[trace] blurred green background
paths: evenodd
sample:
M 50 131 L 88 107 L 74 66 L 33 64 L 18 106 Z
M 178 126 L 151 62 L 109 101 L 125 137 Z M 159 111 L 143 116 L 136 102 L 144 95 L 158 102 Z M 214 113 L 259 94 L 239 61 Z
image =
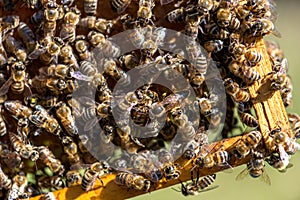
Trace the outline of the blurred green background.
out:
M 174 199 L 184 199 L 188 198 L 192 200 L 197 199 L 214 200 L 218 199 L 227 200 L 264 200 L 268 199 L 277 200 L 300 200 L 300 152 L 297 152 L 291 159 L 290 161 L 294 166 L 285 173 L 280 173 L 267 165 L 266 170 L 271 179 L 271 186 L 268 185 L 259 180 L 248 177 L 241 181 L 235 181 L 235 177 L 247 166 L 242 166 L 235 168 L 233 173 L 228 174 L 228 173 L 219 172 L 217 175 L 217 179 L 214 185 L 218 185 L 220 186 L 216 189 L 201 193 L 197 196 L 193 197 L 185 197 L 170 188 L 161 190 L 133 198 L 135 200 Z M 288 72 L 292 78 L 294 88 L 293 95 L 293 104 L 290 109 L 287 110 L 290 112 L 295 112 L 300 114 L 300 69 L 296 69 L 300 63 L 300 41 L 299 37 L 300 31 L 300 0 L 285 0 L 283 1 L 277 1 L 277 9 L 279 14 L 279 18 L 277 22 L 277 26 L 282 35 L 282 38 L 269 37 L 266 39 L 278 41 L 285 54 L 289 62 L 289 70 Z M 173 188 L 180 189 L 179 184 Z

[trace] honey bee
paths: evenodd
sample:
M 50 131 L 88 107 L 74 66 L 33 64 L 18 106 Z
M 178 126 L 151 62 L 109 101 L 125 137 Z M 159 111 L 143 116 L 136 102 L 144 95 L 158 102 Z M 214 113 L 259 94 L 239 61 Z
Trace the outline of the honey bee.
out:
M 62 62 L 67 65 L 71 66 L 75 69 L 78 69 L 79 67 L 78 62 L 77 64 L 77 60 L 73 52 L 73 50 L 71 46 L 69 45 L 64 45 L 61 49 L 60 51 L 60 55 L 59 55 L 61 59 Z
M 61 131 L 61 128 L 59 124 L 55 118 L 51 116 L 50 115 L 41 105 L 36 105 L 32 114 L 32 115 L 29 116 L 29 120 L 39 128 L 42 128 L 48 132 L 53 134 L 55 135 L 59 135 Z
M 57 173 L 61 175 L 64 171 L 64 167 L 61 163 L 59 159 L 55 158 L 54 154 L 51 151 L 48 147 L 44 146 L 39 146 L 38 148 L 39 156 L 40 154 L 39 158 L 45 165 L 49 167 L 52 172 L 53 170 L 53 173 Z
M 178 8 L 174 10 L 173 10 L 166 15 L 166 18 L 168 22 L 173 23 L 177 23 L 184 22 L 185 20 L 185 11 L 184 7 L 180 7 L 182 8 Z
M 57 190 L 65 187 L 65 183 L 62 177 L 56 175 L 51 177 L 43 176 L 39 178 L 38 177 L 37 184 L 39 189 L 41 190 L 53 188 L 53 189 Z
M 259 52 L 255 51 L 248 50 L 247 52 L 246 50 L 245 57 L 245 58 L 250 65 L 251 66 L 253 66 L 260 62 L 262 60 L 262 56 Z
M 0 114 L 0 136 L 4 136 L 7 132 L 7 130 L 5 122 L 3 118 L 2 114 Z M 0 111 L 1 113 L 2 111 L 2 106 L 1 104 Z
M 75 42 L 75 48 L 77 52 L 78 53 L 81 60 L 87 60 L 91 61 L 93 60 L 93 56 L 92 52 L 89 51 L 89 47 L 88 43 L 85 39 L 85 36 L 81 35 L 79 36 L 77 36 Z
M 58 65 L 53 64 L 49 66 L 48 67 L 40 68 L 39 72 L 41 73 L 39 74 L 44 74 L 46 78 L 47 77 L 57 77 L 65 79 L 66 78 L 72 78 L 74 73 L 74 69 L 71 67 L 67 65 L 63 64 L 56 64 Z
M 153 24 L 153 23 L 151 19 L 153 17 L 152 10 L 155 5 L 155 2 L 152 0 L 140 0 L 139 3 L 139 8 L 137 12 L 137 19 L 142 27 L 143 27 L 150 23 Z
M 241 121 L 246 125 L 250 127 L 257 127 L 259 125 L 258 121 L 254 116 L 247 112 L 247 111 L 251 111 L 247 109 L 246 110 L 244 104 L 240 102 L 238 105 L 238 114 Z
M 19 119 L 22 118 L 28 118 L 33 114 L 32 109 L 22 104 L 20 101 L 16 100 L 8 100 L 4 102 L 4 108 L 15 117 Z
M 106 39 L 106 40 L 95 41 L 93 40 L 89 41 L 94 45 L 96 45 L 97 49 L 97 51 L 100 51 L 106 57 L 110 57 L 114 58 L 115 57 L 119 57 L 121 53 L 120 51 L 120 47 L 116 44 L 111 41 Z M 90 38 L 93 39 L 95 38 Z M 95 33 L 94 31 L 93 33 Z
M 37 42 L 35 38 L 35 36 L 33 32 L 28 26 L 26 23 L 22 22 L 20 22 L 20 23 L 17 30 L 20 37 L 24 43 L 26 47 L 27 53 L 29 53 L 36 49 L 37 47 Z
M 124 185 L 129 189 L 140 190 L 146 192 L 148 192 L 151 187 L 151 181 L 147 180 L 147 179 L 140 175 L 130 173 L 126 172 L 121 172 L 116 175 L 116 179 L 115 180 L 116 184 L 120 185 Z
M 25 50 L 20 41 L 17 41 L 13 36 L 9 35 L 8 35 L 4 41 L 4 45 L 7 52 L 10 53 L 14 54 L 19 61 L 24 62 L 25 62 L 27 58 L 27 54 Z
M 223 49 L 223 41 L 221 40 L 209 40 L 211 41 L 207 41 L 204 43 L 204 47 L 205 49 L 208 53 L 208 58 L 212 57 L 211 56 L 211 52 L 212 53 L 218 52 Z
M 262 153 L 256 151 L 252 153 L 254 154 L 253 155 L 250 161 L 247 165 L 246 169 L 240 172 L 236 178 L 236 180 L 241 180 L 245 178 L 245 177 L 249 175 L 254 178 L 258 178 L 258 177 L 264 182 L 269 185 L 271 185 L 270 177 L 267 174 L 264 168 L 265 166 L 264 161 L 264 157 Z
M 242 158 L 248 155 L 252 149 L 256 148 L 261 140 L 262 139 L 262 135 L 261 132 L 257 131 L 249 131 L 251 132 L 244 133 L 240 140 L 238 142 L 235 147 L 234 154 L 235 155 L 239 158 Z
M 29 144 L 25 145 L 22 140 L 21 137 L 11 132 L 10 131 L 8 135 L 12 145 L 15 150 L 15 151 L 19 152 L 20 156 L 26 159 L 29 159 L 33 161 L 33 162 L 37 160 L 39 157 L 39 152 L 36 150 L 34 149 L 36 148 L 30 145 Z
M 28 199 L 28 195 L 25 191 L 26 187 L 28 183 L 28 181 L 25 175 L 21 174 L 19 175 L 15 175 L 13 179 L 13 183 L 10 189 L 9 188 L 7 199 Z
M 277 145 L 277 149 L 282 160 L 287 159 L 288 161 L 289 155 L 296 153 L 296 150 L 300 150 L 300 144 L 297 143 L 295 138 L 293 137 L 294 138 L 289 137 L 288 133 L 281 131 L 281 128 L 276 129 L 272 130 L 270 135 L 274 138 L 275 145 Z
M 82 178 L 79 172 L 77 171 L 79 170 L 71 170 L 67 172 L 66 175 L 66 180 L 69 185 L 70 186 L 74 185 L 81 184 Z
M 275 36 L 279 38 L 281 37 L 281 33 L 277 30 L 274 24 L 271 20 L 263 18 L 258 18 L 260 19 L 256 19 L 253 23 L 252 21 L 250 25 L 251 30 L 254 30 L 253 35 L 253 36 L 258 37 L 270 34 L 272 33 Z
M 224 80 L 224 84 L 226 92 L 232 97 L 234 101 L 239 102 L 248 102 L 250 100 L 250 96 L 249 92 L 245 90 L 240 88 L 239 85 L 230 78 L 228 78 Z
M 24 64 L 25 63 L 19 62 L 14 62 L 11 67 L 11 78 L 12 76 L 11 91 L 14 93 L 19 94 L 25 91 L 25 85 L 26 87 L 26 94 L 30 94 L 31 92 L 30 87 L 27 85 L 26 80 L 26 71 L 25 73 L 26 68 Z
M 53 78 L 41 79 L 36 77 L 31 80 L 31 85 L 37 92 L 41 94 L 45 94 L 46 92 L 50 91 L 54 94 L 57 95 L 62 93 L 62 90 L 66 89 L 67 86 L 66 81 L 65 81 L 61 78 Z
M 282 64 L 277 72 L 275 71 L 274 71 L 270 73 L 271 75 L 270 79 L 271 81 L 271 86 L 270 86 L 272 90 L 281 90 L 287 88 L 290 84 L 291 82 L 289 76 L 288 76 L 286 71 L 287 69 L 287 62 L 282 61 L 285 63 L 282 63 Z
M 130 5 L 131 1 L 132 0 L 110 0 L 110 4 L 113 10 L 117 12 L 119 14 L 125 11 L 128 6 Z
M 299 138 L 300 136 L 300 118 L 297 114 L 289 113 L 288 112 L 288 117 L 289 121 L 291 124 L 291 126 L 296 138 Z
M 181 173 L 179 169 L 179 165 L 173 162 L 173 158 L 172 154 L 164 149 L 163 149 L 159 151 L 158 155 L 158 159 L 160 163 L 162 163 L 163 167 L 162 165 L 161 171 L 163 172 L 163 176 L 164 176 L 166 180 L 171 180 L 178 179 Z
M 44 36 L 53 36 L 55 35 L 56 27 L 56 21 L 59 17 L 59 11 L 58 6 L 55 2 L 49 1 L 45 6 L 44 15 L 45 19 L 44 26 Z
M 57 63 L 58 55 L 60 52 L 60 50 L 64 43 L 60 38 L 55 38 L 57 37 L 53 38 L 53 41 L 51 41 L 45 46 L 47 47 L 39 48 L 31 53 L 29 56 L 30 59 L 37 59 L 39 56 L 40 61 L 44 64 L 47 65 L 51 63 L 53 61 Z
M 271 166 L 278 170 L 278 171 L 283 173 L 287 171 L 287 169 L 292 167 L 294 165 L 290 163 L 289 163 L 288 159 L 290 158 L 287 157 L 282 159 L 279 155 L 273 154 L 271 154 L 271 156 L 267 158 L 266 159 L 267 163 Z
M 68 159 L 71 164 L 77 164 L 81 162 L 81 160 L 77 150 L 77 144 L 73 141 L 71 137 L 67 136 L 63 136 L 62 138 L 62 142 L 64 151 L 68 156 Z
M 78 25 L 78 26 L 82 28 L 83 29 L 88 29 L 97 31 L 103 34 L 110 34 L 112 30 L 113 26 L 117 21 L 118 20 L 109 20 L 102 18 L 97 18 L 94 16 L 88 16 L 84 18 L 81 18 Z
M 88 15 L 95 15 L 97 11 L 97 1 L 95 0 L 84 0 L 83 2 L 84 12 Z
M 132 69 L 137 66 L 138 66 L 139 62 L 137 55 L 133 54 L 135 53 L 129 53 L 131 54 L 121 55 L 119 59 L 120 67 L 124 69 L 128 69 L 128 70 Z
M 254 69 L 245 65 L 243 65 L 238 68 L 238 72 L 237 72 L 239 77 L 242 78 L 243 81 L 247 84 L 251 84 L 256 81 L 257 81 L 261 78 L 259 73 Z
M 39 10 L 33 14 L 30 18 L 30 23 L 34 25 L 36 27 L 40 27 L 44 19 L 44 12 L 43 10 Z
M 213 153 L 209 153 L 206 155 L 200 155 L 202 154 L 197 155 L 197 156 L 194 161 L 194 167 L 197 167 L 201 169 L 204 168 L 211 168 L 215 166 L 229 166 L 228 162 L 229 158 L 229 154 L 227 151 L 219 150 Z
M 73 136 L 78 134 L 78 130 L 75 124 L 75 119 L 73 115 L 72 114 L 71 108 L 66 105 L 65 103 L 61 102 L 60 102 L 55 106 L 57 107 L 56 111 L 56 115 L 62 125 L 62 126 L 66 131 L 69 135 Z
M 3 171 L 1 167 L 0 168 L 0 181 L 1 185 L 0 183 L 1 188 L 3 188 L 7 190 L 10 188 L 11 188 L 12 182 L 12 181 Z
M 48 192 L 44 194 L 43 199 L 46 200 L 56 200 L 56 198 L 53 192 Z
M 181 192 L 184 196 L 188 196 L 190 195 L 194 196 L 197 195 L 203 190 L 207 188 L 212 184 L 213 184 L 216 178 L 216 174 L 208 175 L 204 177 L 201 179 L 199 179 L 199 175 L 200 177 L 199 171 L 197 171 L 197 179 L 195 180 L 193 176 L 193 172 L 191 172 L 192 182 L 193 183 L 187 183 L 184 185 L 181 181 Z
M 231 10 L 229 9 L 220 8 L 217 12 L 217 23 L 220 27 L 225 28 L 229 26 L 232 19 L 233 18 Z
M 87 191 L 92 190 L 96 180 L 99 179 L 103 185 L 103 182 L 101 178 L 104 175 L 110 173 L 111 170 L 107 162 L 105 161 L 98 161 L 100 162 L 93 163 L 84 173 L 82 180 L 81 187 L 84 191 Z

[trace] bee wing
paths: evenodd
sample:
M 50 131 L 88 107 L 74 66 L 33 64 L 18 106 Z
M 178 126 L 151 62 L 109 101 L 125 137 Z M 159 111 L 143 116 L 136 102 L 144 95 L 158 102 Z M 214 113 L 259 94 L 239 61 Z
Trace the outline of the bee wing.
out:
M 204 192 L 209 191 L 215 189 L 219 187 L 219 185 L 214 186 L 210 187 L 209 188 L 198 191 L 199 192 Z
M 229 167 L 221 172 L 228 173 L 232 173 L 233 172 L 233 168 L 229 163 L 225 163 L 224 166 Z
M 123 6 L 120 7 L 122 8 L 118 8 L 116 9 L 118 14 L 119 14 L 125 11 L 128 6 L 130 5 L 131 1 L 132 0 L 128 0 L 126 4 Z
M 92 119 L 86 122 L 84 127 L 84 131 L 88 131 L 92 129 L 99 121 L 101 118 L 95 117 L 92 118 Z
M 10 86 L 13 82 L 13 80 L 11 76 L 1 87 L 0 90 L 0 96 L 2 96 L 6 94 L 7 94 L 7 93 L 9 90 Z
M 175 0 L 160 0 L 160 5 L 165 5 L 170 3 L 174 1 Z
M 28 55 L 28 58 L 32 60 L 40 58 L 38 57 L 45 52 L 46 52 L 46 47 L 41 47 L 43 48 L 39 48 L 35 50 Z
M 98 105 L 98 103 L 94 101 L 94 100 L 89 97 L 84 96 L 80 96 L 82 97 L 78 97 L 80 98 L 78 99 L 80 103 L 82 103 L 84 105 L 93 106 Z
M 271 179 L 270 178 L 264 169 L 261 170 L 263 170 L 262 174 L 259 179 L 265 183 L 269 185 L 271 185 Z
M 237 181 L 241 181 L 242 180 L 249 175 L 249 173 L 248 168 L 246 168 L 240 172 L 235 179 Z
M 274 24 L 274 28 L 272 32 L 273 35 L 279 38 L 283 37 L 282 36 L 280 32 Z
M 92 77 L 87 76 L 83 74 L 79 71 L 74 71 L 72 75 L 73 78 L 80 80 L 87 81 L 91 81 L 92 79 Z

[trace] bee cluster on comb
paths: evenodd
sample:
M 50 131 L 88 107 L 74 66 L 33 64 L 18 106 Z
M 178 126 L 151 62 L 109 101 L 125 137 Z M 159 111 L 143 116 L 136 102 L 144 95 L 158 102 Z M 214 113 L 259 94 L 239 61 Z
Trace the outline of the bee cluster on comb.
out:
M 266 162 L 282 173 L 291 166 L 289 159 L 300 147 L 296 140 L 299 136 L 299 125 L 300 117 L 296 114 L 286 114 L 285 108 L 292 104 L 292 82 L 287 74 L 288 62 L 278 44 L 261 41 L 263 37 L 270 34 L 281 37 L 275 25 L 277 15 L 274 0 L 200 0 L 196 1 L 150 0 L 111 0 L 107 1 L 85 0 L 81 2 L 70 0 L 33 0 L 13 1 L 3 0 L 0 21 L 0 92 L 1 100 L 0 133 L 1 161 L 0 174 L 1 198 L 12 199 L 26 199 L 42 194 L 44 199 L 65 198 L 51 192 L 80 184 L 83 193 L 94 189 L 97 179 L 106 187 L 105 177 L 114 176 L 114 187 L 141 192 L 149 192 L 169 184 L 181 183 L 181 193 L 186 196 L 198 194 L 209 187 L 216 179 L 215 172 L 247 162 L 247 167 L 235 179 L 240 180 L 249 175 L 256 178 L 260 177 L 268 184 L 272 183 L 264 168 Z M 272 111 L 277 105 L 282 112 L 277 116 Z M 192 181 L 184 184 L 181 180 L 186 180 L 186 173 Z M 224 140 L 234 142 L 229 145 Z

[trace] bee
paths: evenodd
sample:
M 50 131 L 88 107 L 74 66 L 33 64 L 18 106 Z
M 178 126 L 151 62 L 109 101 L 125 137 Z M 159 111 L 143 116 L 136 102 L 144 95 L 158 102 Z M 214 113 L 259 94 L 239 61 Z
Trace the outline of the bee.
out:
M 75 70 L 79 68 L 79 66 L 77 62 L 77 60 L 73 52 L 73 50 L 71 46 L 69 45 L 64 45 L 60 50 L 60 55 L 59 55 L 61 59 L 62 63 L 63 63 L 69 66 L 70 67 L 74 68 Z M 71 74 L 70 74 L 71 76 L 73 75 Z
M 211 56 L 211 52 L 212 54 L 214 51 L 214 53 L 218 52 L 223 49 L 223 41 L 221 40 L 208 40 L 210 41 L 206 41 L 204 44 L 204 47 L 205 49 L 208 53 L 208 58 L 212 57 Z
M 17 151 L 20 155 L 20 156 L 26 159 L 29 159 L 33 161 L 34 163 L 39 157 L 39 152 L 36 150 L 34 149 L 36 148 L 30 145 L 29 144 L 25 145 L 22 140 L 21 137 L 11 132 L 9 132 L 8 135 L 12 145 L 16 152 Z
M 215 166 L 229 166 L 228 162 L 229 158 L 229 153 L 226 151 L 220 150 L 213 153 L 209 153 L 206 155 L 197 155 L 197 156 L 194 161 L 194 167 L 197 167 L 201 169 L 204 168 L 211 168 Z
M 60 53 L 60 50 L 63 45 L 63 41 L 59 38 L 54 38 L 53 41 L 50 41 L 45 48 L 39 48 L 31 53 L 29 56 L 30 59 L 35 59 L 39 57 L 40 61 L 44 64 L 47 65 L 51 63 L 53 61 L 57 63 L 58 54 Z
M 11 78 L 12 76 L 11 91 L 14 93 L 19 94 L 25 91 L 25 85 L 27 90 L 26 91 L 27 93 L 31 93 L 30 87 L 27 85 L 26 80 L 26 71 L 25 73 L 26 68 L 24 64 L 25 63 L 19 62 L 14 62 L 11 67 Z
M 130 70 L 134 68 L 139 65 L 139 61 L 137 55 L 133 54 L 135 53 L 129 53 L 131 54 L 121 55 L 119 58 L 120 67 L 124 69 L 126 69 Z
M 97 34 L 97 33 L 93 31 L 94 32 L 90 32 L 91 34 L 87 36 L 91 36 L 88 38 L 92 40 L 89 41 L 96 47 L 98 48 L 96 49 L 102 52 L 100 53 L 103 53 L 105 57 L 119 57 L 121 52 L 120 51 L 120 47 L 111 41 L 103 38 L 100 34 Z M 96 39 L 98 40 L 95 40 Z
M 110 34 L 112 30 L 113 26 L 117 21 L 118 20 L 109 20 L 102 18 L 97 18 L 94 16 L 86 16 L 88 17 L 82 18 L 80 20 L 78 26 L 83 29 L 88 29 L 97 31 L 103 34 Z
M 15 117 L 19 119 L 22 118 L 29 118 L 32 114 L 33 113 L 32 109 L 22 104 L 20 101 L 16 100 L 8 100 L 4 102 L 4 108 Z
M 43 199 L 46 200 L 56 200 L 56 198 L 53 192 L 48 192 L 44 194 Z
M 110 4 L 113 10 L 117 12 L 119 14 L 125 11 L 128 6 L 130 5 L 131 1 L 132 0 L 110 0 Z
M 51 2 L 50 0 L 45 6 L 44 15 L 45 19 L 43 29 L 44 27 L 44 36 L 53 36 L 55 35 L 56 27 L 56 20 L 58 20 L 60 14 L 59 13 L 58 4 L 57 6 L 56 2 Z
M 245 112 L 247 111 L 245 108 L 244 104 L 240 102 L 238 105 L 238 114 L 242 122 L 248 126 L 253 127 L 257 127 L 259 125 L 258 121 L 254 116 L 249 113 Z
M 260 152 L 255 151 L 254 150 L 253 155 L 250 161 L 247 165 L 246 169 L 240 172 L 236 178 L 236 180 L 241 180 L 245 178 L 248 174 L 252 177 L 254 178 L 258 178 L 258 177 L 264 182 L 269 185 L 271 185 L 270 177 L 267 174 L 264 168 L 265 166 L 264 161 L 264 157 L 262 153 Z
M 48 113 L 47 110 L 40 105 L 36 105 L 32 114 L 32 115 L 29 116 L 29 120 L 39 128 L 42 128 L 48 132 L 53 134 L 55 135 L 59 135 L 61 131 L 61 128 L 57 120 Z
M 294 165 L 288 162 L 289 158 L 288 157 L 282 158 L 278 155 L 273 153 L 270 157 L 266 158 L 267 163 L 271 166 L 278 170 L 279 172 L 283 173 L 287 171 L 287 169 L 292 167 Z
M 39 178 L 38 177 L 37 184 L 39 189 L 41 190 L 53 188 L 53 189 L 57 190 L 65 187 L 65 183 L 62 177 L 56 175 L 51 177 L 43 176 Z
M 45 165 L 49 167 L 52 172 L 53 170 L 53 173 L 57 173 L 61 175 L 64 171 L 64 167 L 61 163 L 59 159 L 55 158 L 54 154 L 51 151 L 48 147 L 44 146 L 40 146 L 38 147 L 39 157 L 40 161 L 44 163 Z
M 213 0 L 199 0 L 197 5 L 199 6 L 199 10 L 203 13 L 206 14 L 213 9 L 215 9 L 214 7 L 218 4 L 215 4 Z
M 89 47 L 88 43 L 85 39 L 85 36 L 81 35 L 83 36 L 77 36 L 76 40 L 75 41 L 75 48 L 77 52 L 78 53 L 81 60 L 87 60 L 91 61 L 93 60 L 93 56 L 92 52 L 89 51 Z
M 261 78 L 259 73 L 254 69 L 245 65 L 241 65 L 243 66 L 239 66 L 238 71 L 238 73 L 237 71 L 239 77 L 247 84 L 251 84 L 256 81 L 257 81 Z
M 230 78 L 228 78 L 224 80 L 224 84 L 226 92 L 232 97 L 234 101 L 239 102 L 248 102 L 250 99 L 250 95 L 248 91 L 240 88 L 239 85 Z
M 300 136 L 300 118 L 297 114 L 289 113 L 288 112 L 288 117 L 289 121 L 291 124 L 291 126 L 296 138 L 299 138 Z
M 151 19 L 153 17 L 152 10 L 155 5 L 155 2 L 152 0 L 140 0 L 139 3 L 139 8 L 137 12 L 137 19 L 142 27 L 144 27 L 150 22 L 152 25 L 153 23 Z
M 29 53 L 36 49 L 37 47 L 37 42 L 35 38 L 35 36 L 33 32 L 28 26 L 26 23 L 22 22 L 21 21 L 17 29 L 18 33 L 20 37 L 24 43 L 26 47 L 27 53 Z
M 280 39 L 281 35 L 279 31 L 276 28 L 274 24 L 271 20 L 263 18 L 259 18 L 250 23 L 250 29 L 254 31 L 253 34 L 254 37 L 259 37 L 273 33 L 272 34 Z
M 229 9 L 220 8 L 217 12 L 217 23 L 220 27 L 225 28 L 227 28 L 229 26 L 232 19 L 233 18 L 231 10 Z
M 262 56 L 259 52 L 255 51 L 248 50 L 247 52 L 246 50 L 245 57 L 245 58 L 250 65 L 251 66 L 253 66 L 260 62 L 262 60 Z
M 201 179 L 199 179 L 200 173 L 199 175 L 199 171 L 197 171 L 197 179 L 195 180 L 193 176 L 193 174 L 191 171 L 192 183 L 188 183 L 184 185 L 181 181 L 181 193 L 185 196 L 193 195 L 191 196 L 193 196 L 197 195 L 203 190 L 207 188 L 212 184 L 213 184 L 216 178 L 216 174 L 208 175 L 206 176 Z
M 1 167 L 0 168 L 0 181 L 1 185 L 0 183 L 1 188 L 3 188 L 7 190 L 10 188 L 11 188 L 12 182 L 12 181 L 3 171 Z
M 2 114 L 0 113 L 0 136 L 4 136 L 7 132 L 7 130 L 5 122 Z M 0 111 L 1 113 L 2 111 L 2 104 L 0 107 Z
M 71 170 L 67 172 L 66 175 L 66 180 L 70 187 L 71 186 L 76 184 L 81 184 L 82 178 L 79 172 L 77 171 L 79 170 Z
M 270 86 L 272 90 L 282 90 L 288 87 L 285 86 L 289 86 L 291 82 L 290 79 L 290 78 L 287 74 L 286 69 L 287 71 L 287 62 L 284 62 L 284 60 L 278 71 L 277 72 L 275 71 L 270 72 L 271 76 L 270 78 L 271 84 L 271 86 Z
M 44 94 L 49 91 L 53 92 L 53 94 L 57 95 L 62 93 L 62 90 L 66 89 L 67 86 L 66 81 L 65 81 L 61 78 L 54 78 L 40 79 L 36 77 L 34 78 L 33 78 L 31 82 L 31 86 L 40 94 Z
M 106 40 L 104 35 L 101 33 L 95 31 L 91 31 L 89 32 L 87 37 L 90 43 L 95 47 L 101 47 Z
M 82 180 L 81 187 L 84 191 L 87 191 L 92 190 L 96 180 L 99 179 L 103 185 L 103 182 L 101 178 L 104 175 L 110 173 L 110 169 L 111 170 L 107 162 L 105 161 L 98 161 L 100 162 L 93 163 L 84 173 Z
M 250 153 L 251 149 L 255 149 L 258 145 L 262 138 L 262 136 L 261 132 L 257 131 L 249 131 L 251 132 L 244 133 L 240 140 L 238 142 L 235 147 L 234 154 L 236 156 L 239 158 L 241 158 L 245 157 Z
M 28 199 L 28 194 L 25 192 L 28 181 L 25 175 L 21 174 L 19 175 L 15 175 L 13 179 L 13 183 L 10 189 L 9 188 L 7 199 Z
M 233 41 L 235 40 L 231 41 L 229 46 L 228 49 L 231 54 L 232 54 L 233 58 L 238 60 L 240 58 L 246 53 L 246 46 L 242 44 L 237 41 Z M 235 60 L 234 62 L 236 62 Z
M 47 67 L 41 68 L 40 67 L 39 73 L 45 75 L 45 79 L 47 77 L 58 77 L 63 79 L 68 78 L 72 78 L 74 73 L 74 69 L 71 67 L 67 65 L 63 64 L 53 64 Z
M 62 142 L 64 151 L 68 156 L 69 162 L 72 164 L 76 164 L 80 162 L 80 156 L 78 154 L 77 148 L 77 144 L 73 141 L 71 137 L 67 136 L 63 136 L 62 138 Z
M 179 169 L 178 164 L 177 164 L 173 162 L 173 158 L 172 154 L 164 149 L 161 149 L 158 154 L 158 158 L 159 162 L 163 164 L 161 171 L 163 172 L 163 176 L 164 176 L 166 180 L 171 180 L 178 179 L 181 173 Z
M 8 35 L 4 41 L 4 45 L 7 52 L 10 53 L 14 54 L 19 61 L 24 62 L 25 62 L 27 58 L 27 54 L 26 51 L 22 45 L 21 42 L 16 40 L 13 36 L 9 35 Z
M 88 15 L 95 15 L 97 11 L 97 3 L 99 3 L 95 0 L 84 0 L 83 2 L 84 12 Z
M 36 27 L 40 27 L 44 19 L 44 12 L 43 10 L 39 10 L 33 14 L 30 19 L 30 23 L 34 25 Z
M 185 11 L 184 7 L 180 7 L 182 8 L 178 8 L 169 12 L 166 16 L 167 21 L 171 23 L 177 23 L 184 22 L 185 20 Z
M 56 111 L 56 115 L 62 125 L 62 126 L 66 131 L 69 135 L 73 136 L 78 134 L 78 129 L 75 124 L 75 119 L 73 115 L 72 114 L 71 108 L 64 103 L 63 102 L 59 102 L 56 106 L 57 107 Z
M 120 185 L 124 185 L 129 189 L 139 190 L 141 191 L 148 192 L 151 187 L 151 181 L 147 179 L 140 175 L 130 173 L 126 172 L 121 172 L 116 175 L 116 179 L 115 180 L 116 184 Z

